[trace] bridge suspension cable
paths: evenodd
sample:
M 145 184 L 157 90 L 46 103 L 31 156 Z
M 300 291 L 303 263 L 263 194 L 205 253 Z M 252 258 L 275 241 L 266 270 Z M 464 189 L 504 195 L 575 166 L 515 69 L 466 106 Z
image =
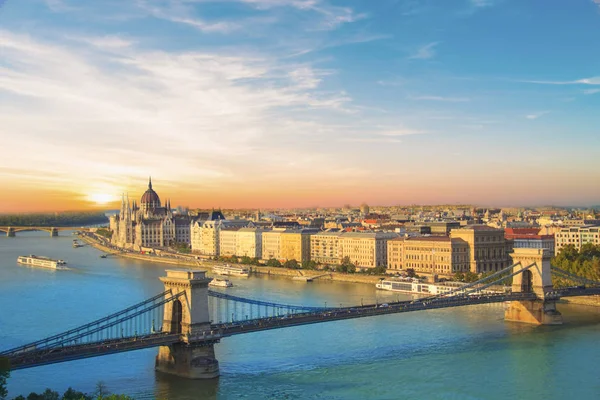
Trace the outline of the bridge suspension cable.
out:
M 245 298 L 231 295 L 216 291 L 209 290 L 209 309 L 213 323 L 219 323 L 246 321 L 264 318 L 280 317 L 302 313 L 320 312 L 333 309 L 329 307 L 318 307 L 277 303 Z
M 567 271 L 561 269 L 557 267 L 551 266 L 552 272 L 558 276 L 558 277 L 576 282 L 589 285 L 600 286 L 600 282 L 588 279 L 571 273 Z
M 172 292 L 169 290 L 118 312 L 62 333 L 51 336 L 44 339 L 1 352 L 0 355 L 9 357 L 29 352 L 75 345 L 139 336 L 162 331 L 163 311 L 162 306 L 184 295 L 185 291 L 166 297 Z
M 476 281 L 451 290 L 442 294 L 423 298 L 423 300 L 431 300 L 446 297 L 461 297 L 480 292 L 507 279 L 533 267 L 536 264 L 532 264 L 508 275 L 503 275 L 522 263 L 519 262 L 511 265 L 488 276 L 482 278 Z

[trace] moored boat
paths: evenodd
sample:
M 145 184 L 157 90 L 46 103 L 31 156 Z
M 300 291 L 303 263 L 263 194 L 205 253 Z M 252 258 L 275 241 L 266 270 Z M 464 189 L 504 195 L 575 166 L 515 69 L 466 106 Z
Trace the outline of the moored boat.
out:
M 30 255 L 28 256 L 18 256 L 17 262 L 21 264 L 31 266 L 52 269 L 67 269 L 61 267 L 67 265 L 66 261 L 59 259 L 57 260 L 42 256 Z
M 214 287 L 233 287 L 233 283 L 227 279 L 216 278 L 212 278 L 214 279 L 209 283 L 209 286 Z
M 461 293 L 461 288 L 465 286 L 466 284 L 462 282 L 452 282 L 426 283 L 414 278 L 392 278 L 388 279 L 381 279 L 379 283 L 375 284 L 377 289 L 403 293 L 429 295 L 443 295 L 451 292 L 455 294 Z M 492 288 L 481 291 L 485 294 L 502 293 L 503 289 L 490 289 Z
M 221 265 L 213 267 L 212 271 L 220 275 L 235 276 L 240 276 L 249 277 L 249 269 L 246 267 L 238 266 L 234 266 L 227 264 L 225 265 Z

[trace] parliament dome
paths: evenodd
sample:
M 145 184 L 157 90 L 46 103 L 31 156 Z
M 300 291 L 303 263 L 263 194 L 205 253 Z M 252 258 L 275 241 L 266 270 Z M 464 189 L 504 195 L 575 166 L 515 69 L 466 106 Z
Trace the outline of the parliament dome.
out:
M 149 208 L 157 208 L 161 207 L 160 199 L 158 195 L 152 188 L 152 183 L 150 177 L 148 188 L 141 198 L 140 205 L 144 208 L 148 209 Z

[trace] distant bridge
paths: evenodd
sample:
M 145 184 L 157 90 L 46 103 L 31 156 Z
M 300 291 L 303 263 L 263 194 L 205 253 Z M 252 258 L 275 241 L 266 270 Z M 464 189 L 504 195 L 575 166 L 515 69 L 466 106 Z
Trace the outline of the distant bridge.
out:
M 333 308 L 284 304 L 245 298 L 207 289 L 211 278 L 205 278 L 205 271 L 167 271 L 167 277 L 160 278 L 165 286 L 165 292 L 106 317 L 50 337 L 1 352 L 0 356 L 9 358 L 13 370 L 151 347 L 160 347 L 156 362 L 157 370 L 190 378 L 211 378 L 219 375 L 218 363 L 214 355 L 214 345 L 224 338 L 239 334 L 317 323 L 390 314 L 503 302 L 510 302 L 504 314 L 507 320 L 540 324 L 557 324 L 563 322 L 554 305 L 561 297 L 600 295 L 600 282 L 592 281 L 550 266 L 550 253 L 536 249 L 517 249 L 513 255 L 514 264 L 487 277 L 444 294 L 416 300 Z M 486 289 L 509 278 L 513 280 L 512 292 L 487 294 Z M 552 275 L 568 280 L 575 285 L 562 288 L 553 288 L 551 279 Z
M 55 227 L 45 226 L 0 226 L 0 232 L 4 232 L 9 237 L 14 237 L 17 232 L 34 231 L 42 231 L 49 232 L 52 237 L 58 236 L 58 232 L 63 231 L 71 230 L 82 231 L 89 231 L 90 227 L 79 227 L 73 226 L 69 227 L 59 226 Z

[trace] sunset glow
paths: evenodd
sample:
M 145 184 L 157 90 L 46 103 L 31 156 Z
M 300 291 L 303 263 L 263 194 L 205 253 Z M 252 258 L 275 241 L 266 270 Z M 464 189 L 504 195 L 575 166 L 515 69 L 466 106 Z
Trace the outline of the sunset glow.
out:
M 94 203 L 98 205 L 105 205 L 112 202 L 116 201 L 115 197 L 109 194 L 103 193 L 93 193 L 87 196 L 89 201 Z
M 355 204 L 469 203 L 495 205 L 591 205 L 600 203 L 600 69 L 600 54 L 581 44 L 600 36 L 600 8 L 591 0 L 574 0 L 567 10 L 545 7 L 543 2 L 489 1 L 442 1 L 434 7 L 415 7 L 392 1 L 338 2 L 327 0 L 306 1 L 234 0 L 219 3 L 219 12 L 214 14 L 215 2 L 162 1 L 118 2 L 112 8 L 93 2 L 31 0 L 38 6 L 26 6 L 30 2 L 6 1 L 1 8 L 0 142 L 4 151 L 0 160 L 0 212 L 42 211 L 118 207 L 122 192 L 136 199 L 144 192 L 149 174 L 155 178 L 156 189 L 176 206 L 242 208 L 328 206 Z M 557 18 L 578 28 L 565 35 L 552 23 Z

